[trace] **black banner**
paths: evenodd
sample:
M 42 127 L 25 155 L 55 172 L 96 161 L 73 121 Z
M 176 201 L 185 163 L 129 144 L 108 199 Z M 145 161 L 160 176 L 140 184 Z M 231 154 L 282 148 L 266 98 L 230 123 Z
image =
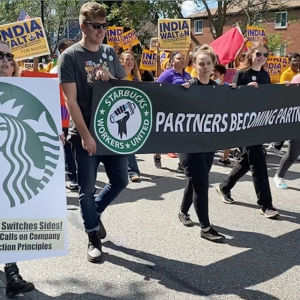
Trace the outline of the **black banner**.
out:
M 300 139 L 300 102 L 299 95 L 300 89 L 297 84 L 287 87 L 283 85 L 262 85 L 257 88 L 244 86 L 233 89 L 227 86 L 192 86 L 189 90 L 177 85 L 152 83 L 142 83 L 114 80 L 107 82 L 95 81 L 93 103 L 93 115 L 90 130 L 97 143 L 97 154 L 166 153 L 170 152 L 183 153 L 204 152 L 292 139 Z

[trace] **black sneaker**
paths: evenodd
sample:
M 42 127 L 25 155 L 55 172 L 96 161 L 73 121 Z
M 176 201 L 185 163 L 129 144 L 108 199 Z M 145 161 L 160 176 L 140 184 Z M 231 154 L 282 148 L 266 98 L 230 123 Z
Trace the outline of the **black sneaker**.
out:
M 233 198 L 231 197 L 231 193 L 229 192 L 230 193 L 225 193 L 220 186 L 219 184 L 217 187 L 216 185 L 216 189 L 219 194 L 222 198 L 222 201 L 227 204 L 233 204 L 235 202 Z
M 25 281 L 19 274 L 19 270 L 16 264 L 12 263 L 13 264 L 8 264 L 5 266 L 6 284 L 6 296 L 10 298 L 12 298 L 16 295 L 33 291 L 35 287 L 32 283 L 28 282 Z
M 224 237 L 226 236 L 224 236 L 220 234 L 210 226 L 208 230 L 206 231 L 205 232 L 202 228 L 201 231 L 201 237 L 208 240 L 213 241 L 220 241 L 226 238 Z
M 101 244 L 101 240 L 99 240 L 99 233 L 96 231 L 92 231 L 94 232 L 88 233 L 89 242 L 88 244 L 87 257 L 88 261 L 93 263 L 97 263 L 102 261 L 102 255 Z
M 194 222 L 190 219 L 190 215 L 186 213 L 184 213 L 180 211 L 178 216 L 180 220 L 183 224 L 185 226 L 190 227 L 194 226 Z
M 178 163 L 178 167 L 176 171 L 178 173 L 182 173 L 180 174 L 184 173 L 184 169 L 180 163 Z
M 160 168 L 161 168 L 162 164 L 161 166 L 161 157 L 156 155 L 154 155 L 154 163 L 155 167 Z
M 75 190 L 78 190 L 79 186 L 78 188 L 78 183 L 77 182 L 73 180 L 74 181 L 69 181 L 67 186 L 69 190 L 73 190 L 71 191 Z
M 275 218 L 279 216 L 279 212 L 277 211 L 275 207 L 265 208 L 262 207 L 260 210 L 260 214 L 270 219 Z
M 231 162 L 230 159 L 223 159 L 221 158 L 218 162 L 219 165 L 227 167 L 231 166 Z

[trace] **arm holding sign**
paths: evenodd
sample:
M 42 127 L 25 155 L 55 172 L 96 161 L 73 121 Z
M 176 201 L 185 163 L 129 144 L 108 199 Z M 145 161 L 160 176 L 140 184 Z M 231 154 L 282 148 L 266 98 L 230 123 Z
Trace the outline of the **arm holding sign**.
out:
M 81 137 L 82 141 L 82 146 L 88 153 L 91 157 L 96 151 L 96 145 L 95 141 L 92 137 L 86 125 L 81 111 L 77 102 L 77 90 L 75 74 L 74 68 L 74 64 L 71 57 L 65 54 L 62 54 L 59 69 L 59 76 L 63 93 L 64 99 L 69 113 Z

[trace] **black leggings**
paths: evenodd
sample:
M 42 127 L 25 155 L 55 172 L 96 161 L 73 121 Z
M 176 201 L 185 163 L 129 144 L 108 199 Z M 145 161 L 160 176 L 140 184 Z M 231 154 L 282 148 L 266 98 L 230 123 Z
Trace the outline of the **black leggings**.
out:
M 193 203 L 201 228 L 205 228 L 210 226 L 209 216 L 208 209 L 208 201 L 209 179 L 209 173 L 213 162 L 214 156 L 214 152 L 205 153 L 179 154 L 180 162 L 184 168 L 185 174 L 188 178 L 188 182 L 186 187 L 184 193 L 183 199 L 181 205 L 181 210 L 183 213 L 187 213 Z

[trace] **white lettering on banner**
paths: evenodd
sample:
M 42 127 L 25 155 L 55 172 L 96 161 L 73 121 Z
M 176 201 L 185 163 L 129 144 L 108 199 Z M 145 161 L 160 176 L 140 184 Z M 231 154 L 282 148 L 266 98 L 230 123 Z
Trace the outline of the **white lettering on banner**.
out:
M 279 124 L 284 124 L 300 122 L 300 106 L 281 108 L 278 112 L 278 109 L 270 110 L 259 112 L 233 113 L 229 115 L 227 113 L 223 114 L 198 114 L 170 113 L 158 112 L 156 116 L 156 132 L 191 132 L 195 133 L 200 132 L 234 132 L 262 126 L 269 126 Z

